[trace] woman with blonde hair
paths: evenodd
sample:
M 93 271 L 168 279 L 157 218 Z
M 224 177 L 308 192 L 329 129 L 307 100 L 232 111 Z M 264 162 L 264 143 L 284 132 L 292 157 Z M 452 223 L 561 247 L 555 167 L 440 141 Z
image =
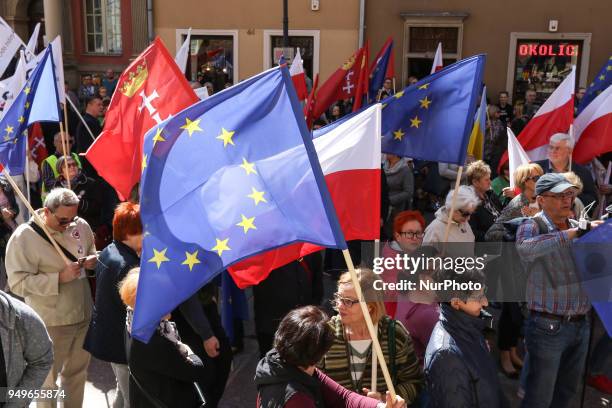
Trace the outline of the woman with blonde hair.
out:
M 346 271 L 338 280 L 337 291 L 334 295 L 333 304 L 339 314 L 333 317 L 330 322 L 334 335 L 333 344 L 318 366 L 332 379 L 348 389 L 382 400 L 387 390 L 382 372 L 378 363 L 377 380 L 377 392 L 370 392 L 372 372 L 372 340 L 369 333 L 350 274 Z M 374 282 L 380 278 L 369 269 L 361 268 L 356 271 L 362 290 L 363 299 L 367 304 L 371 319 L 376 326 L 378 339 L 387 362 L 396 392 L 409 404 L 414 402 L 424 383 L 422 370 L 413 348 L 412 341 L 407 331 L 401 323 L 388 317 L 385 312 L 385 306 L 383 302 L 383 292 L 374 289 Z

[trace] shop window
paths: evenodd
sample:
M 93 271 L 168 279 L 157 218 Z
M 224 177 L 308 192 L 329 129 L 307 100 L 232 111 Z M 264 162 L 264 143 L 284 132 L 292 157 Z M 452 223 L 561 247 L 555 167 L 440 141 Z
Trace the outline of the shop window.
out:
M 523 99 L 526 91 L 530 89 L 536 90 L 538 103 L 542 104 L 570 72 L 573 65 L 577 67 L 576 78 L 580 78 L 580 69 L 583 51 L 583 40 L 574 40 L 552 39 L 548 40 L 518 39 L 516 46 L 514 77 L 513 100 Z
M 224 89 L 227 84 L 232 84 L 234 76 L 234 60 L 233 56 L 234 38 L 232 35 L 192 35 L 190 41 L 190 56 L 188 60 L 187 73 L 188 78 L 193 81 L 198 81 L 203 84 L 209 82 L 213 84 L 214 93 Z
M 122 53 L 121 22 L 121 9 L 120 0 L 84 0 L 84 13 L 85 39 L 86 49 L 87 53 L 117 55 Z
M 409 76 L 414 76 L 420 79 L 430 74 L 434 56 L 439 42 L 442 43 L 443 61 L 444 66 L 449 65 L 457 61 L 460 57 L 462 26 L 458 25 L 448 26 L 422 23 L 414 24 L 407 23 L 406 31 L 406 45 L 404 78 L 405 82 Z
M 294 53 L 297 48 L 301 49 L 300 52 L 303 62 L 303 66 L 308 77 L 312 78 L 314 62 L 314 37 L 310 36 L 289 36 L 289 48 L 291 48 Z M 283 50 L 283 36 L 272 35 L 270 38 L 271 43 L 270 52 L 270 57 L 272 62 L 277 63 Z M 292 62 L 294 55 L 289 55 L 284 57 L 288 59 L 288 63 Z

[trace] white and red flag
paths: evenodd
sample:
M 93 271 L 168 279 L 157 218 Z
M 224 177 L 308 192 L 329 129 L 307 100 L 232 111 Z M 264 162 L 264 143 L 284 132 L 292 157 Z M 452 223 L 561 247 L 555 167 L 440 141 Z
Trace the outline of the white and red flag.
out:
M 508 143 L 509 174 L 511 175 L 509 182 L 511 188 L 515 188 L 514 178 L 513 176 L 516 169 L 521 165 L 530 163 L 529 157 L 520 144 L 517 139 L 512 130 L 508 127 L 507 129 Z
M 598 155 L 612 151 L 612 87 L 608 87 L 595 98 L 578 116 L 574 122 L 574 131 L 576 140 L 576 144 L 573 153 L 572 159 L 580 164 L 586 164 Z
M 293 83 L 299 100 L 301 101 L 307 98 L 308 94 L 307 86 L 303 66 L 302 60 L 299 47 L 298 46 L 297 51 L 289 70 L 291 77 Z
M 379 238 L 380 230 L 381 148 L 381 104 L 376 104 L 312 140 L 314 144 L 341 227 L 346 240 L 373 240 Z M 260 254 L 232 266 L 229 271 L 237 285 L 242 288 L 256 284 L 265 279 L 272 270 L 323 248 L 306 242 L 290 245 Z
M 440 42 L 437 47 L 432 66 L 431 73 L 432 74 L 442 69 L 443 67 L 442 43 Z

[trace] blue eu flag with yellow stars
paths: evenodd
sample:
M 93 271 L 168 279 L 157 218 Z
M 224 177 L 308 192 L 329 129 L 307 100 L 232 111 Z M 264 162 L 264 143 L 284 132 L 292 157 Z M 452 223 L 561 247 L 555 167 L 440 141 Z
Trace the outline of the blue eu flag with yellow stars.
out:
M 593 100 L 594 99 L 609 86 L 612 85 L 612 56 L 610 56 L 606 62 L 594 78 L 587 89 L 578 107 L 577 113 L 582 112 Z
M 485 60 L 485 55 L 478 55 L 460 61 L 429 76 L 382 101 L 382 152 L 417 159 L 463 165 L 466 158 L 468 141 L 473 126 L 475 113 L 482 82 Z
M 5 115 L 0 122 L 0 165 L 4 167 L 13 175 L 23 174 L 25 167 L 25 163 L 27 143 L 27 129 L 29 125 L 38 122 L 58 122 L 60 118 L 58 99 L 51 46 L 48 46 L 42 58 L 33 71 L 25 86 L 18 95 Z
M 286 66 L 281 66 L 265 72 L 193 105 L 150 130 L 145 137 L 142 162 L 141 195 L 141 216 L 145 232 L 132 335 L 139 340 L 148 341 L 161 318 L 233 263 L 265 251 L 297 242 L 307 242 L 327 247 L 345 249 L 346 245 L 323 176 L 322 171 Z

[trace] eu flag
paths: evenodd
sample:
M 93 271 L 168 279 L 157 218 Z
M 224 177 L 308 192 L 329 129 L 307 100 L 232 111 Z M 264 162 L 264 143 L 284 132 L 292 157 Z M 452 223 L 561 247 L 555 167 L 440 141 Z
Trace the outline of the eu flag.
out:
M 589 104 L 602 92 L 609 86 L 612 84 L 612 55 L 609 58 L 595 77 L 587 89 L 584 96 L 580 102 L 577 113 L 579 114 Z
M 478 55 L 460 61 L 429 76 L 382 101 L 382 151 L 402 157 L 410 157 L 421 160 L 434 161 L 463 165 L 465 161 L 468 141 L 474 121 L 474 115 L 481 87 L 485 61 L 485 55 Z
M 5 167 L 13 175 L 24 174 L 27 142 L 27 127 L 33 123 L 47 121 L 56 122 L 60 120 L 58 97 L 54 72 L 52 52 L 51 46 L 48 46 L 42 58 L 32 73 L 26 84 L 0 122 L 0 165 Z
M 265 251 L 296 242 L 307 242 L 323 246 L 342 249 L 346 247 L 312 142 L 286 66 L 281 66 L 265 72 L 193 105 L 149 131 L 145 137 L 142 162 L 143 175 L 141 181 L 141 216 L 145 231 L 139 284 L 131 335 L 146 342 L 162 317 L 233 263 Z
M 384 43 L 383 47 L 375 59 L 373 66 L 370 70 L 371 71 L 370 78 L 371 76 L 369 91 L 369 97 L 371 102 L 375 102 L 379 91 L 383 86 L 385 79 L 393 77 L 393 66 L 394 62 L 392 57 L 393 49 L 393 41 L 391 37 Z
M 595 228 L 590 232 L 576 240 L 572 248 L 579 278 L 583 288 L 604 325 L 610 337 L 612 337 L 612 227 L 612 219 L 610 219 L 603 224 Z

